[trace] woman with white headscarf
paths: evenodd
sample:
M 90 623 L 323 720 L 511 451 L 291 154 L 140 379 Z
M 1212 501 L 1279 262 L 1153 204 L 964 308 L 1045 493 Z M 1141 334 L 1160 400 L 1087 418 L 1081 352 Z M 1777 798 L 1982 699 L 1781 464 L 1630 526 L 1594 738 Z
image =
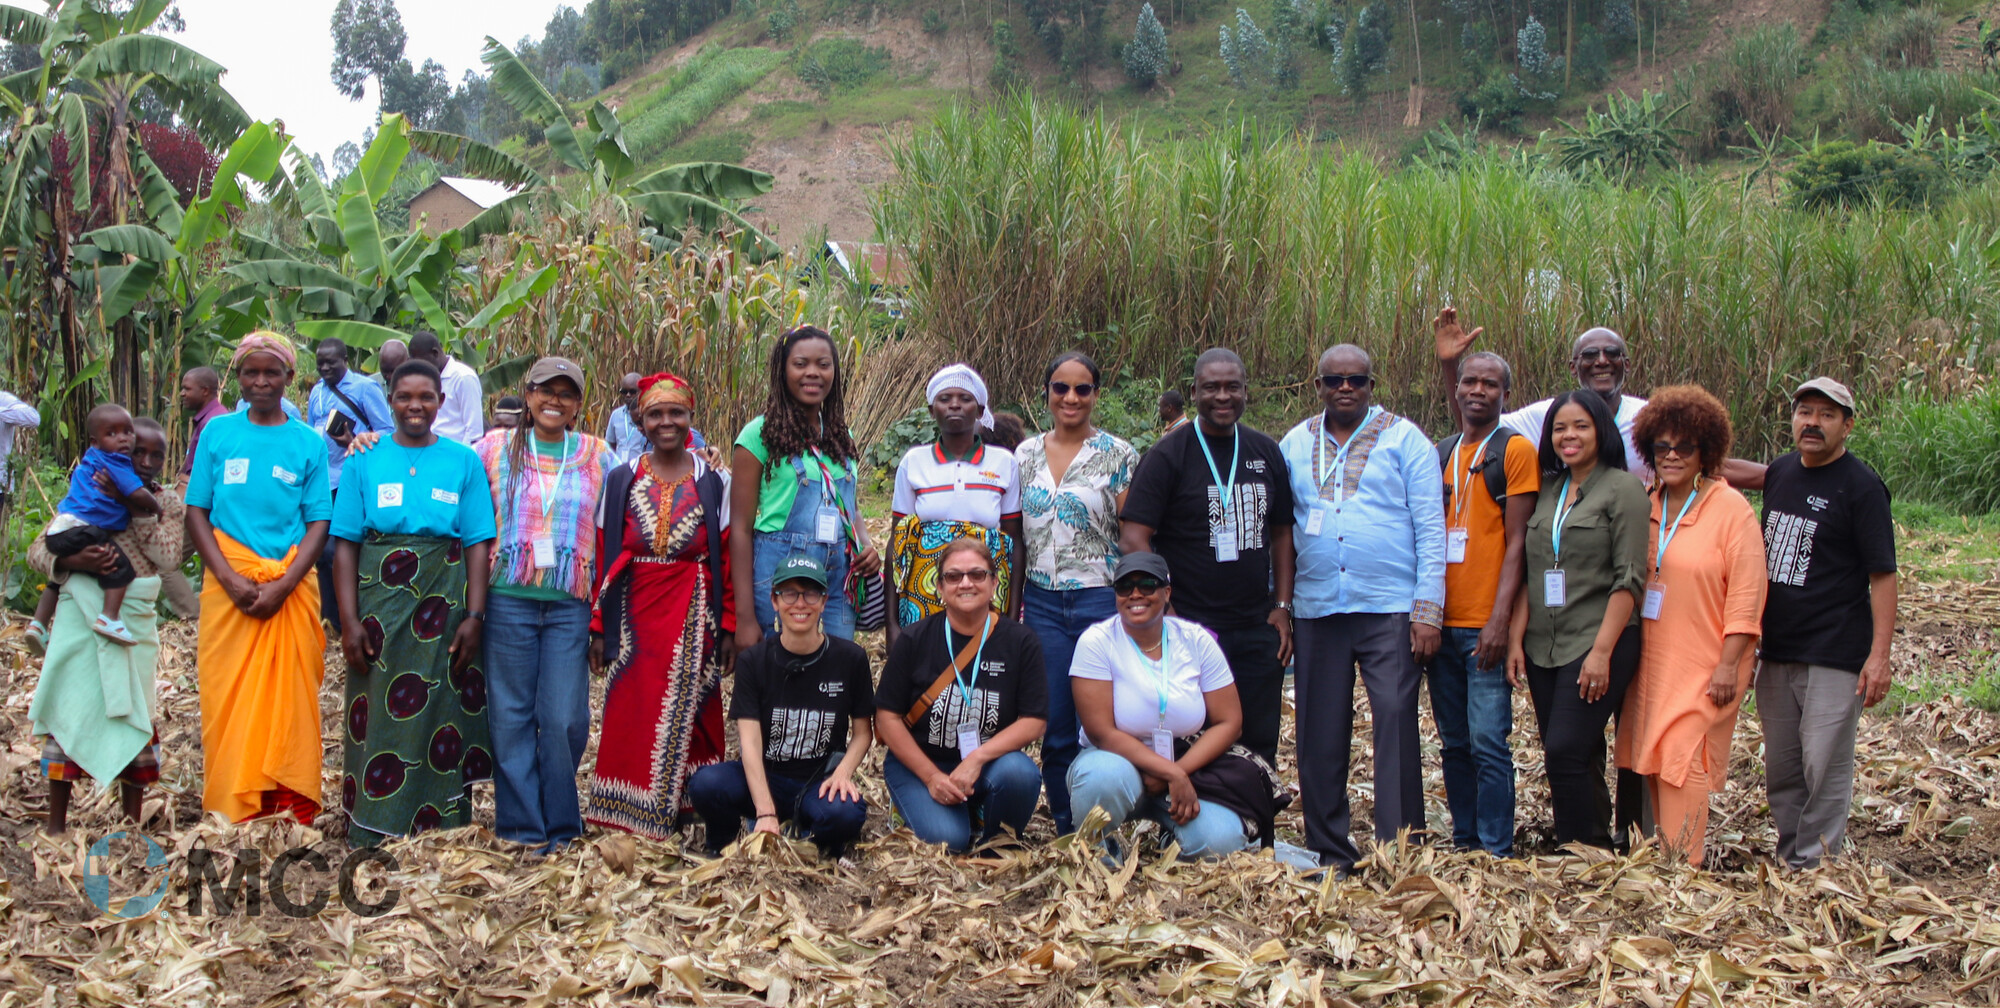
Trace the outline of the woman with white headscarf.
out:
M 906 627 L 944 609 L 939 581 L 940 561 L 945 547 L 961 536 L 984 542 L 997 561 L 993 608 L 1003 615 L 1017 615 L 1020 599 L 1013 572 L 1019 569 L 1022 528 L 1018 463 L 1008 450 L 984 443 L 979 430 L 994 426 L 985 383 L 976 371 L 961 362 L 940 369 L 927 384 L 926 395 L 939 432 L 936 441 L 911 447 L 897 466 L 890 542 L 893 622 Z

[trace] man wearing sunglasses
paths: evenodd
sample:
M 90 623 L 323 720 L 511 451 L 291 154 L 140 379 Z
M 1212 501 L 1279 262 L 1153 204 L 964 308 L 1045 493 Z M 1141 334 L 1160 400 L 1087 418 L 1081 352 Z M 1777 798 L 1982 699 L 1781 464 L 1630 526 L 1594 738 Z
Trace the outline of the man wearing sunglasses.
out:
M 1351 807 L 1347 791 L 1357 668 L 1368 695 L 1373 735 L 1375 836 L 1391 842 L 1403 828 L 1419 836 L 1425 827 L 1418 712 L 1420 672 L 1440 647 L 1447 553 L 1442 474 L 1435 448 L 1417 425 L 1372 403 L 1374 380 L 1369 356 L 1359 347 L 1343 343 L 1323 353 L 1314 382 L 1325 409 L 1290 430 L 1280 444 L 1290 471 L 1294 504 L 1297 751 L 1307 842 L 1324 866 L 1351 873 L 1360 856 L 1350 837 Z
M 641 374 L 628 373 L 623 376 L 617 389 L 617 402 L 607 419 L 603 438 L 618 458 L 629 463 L 651 449 L 635 420 L 633 407 L 637 404 Z
M 1120 542 L 1123 553 L 1159 553 L 1173 574 L 1175 614 L 1214 630 L 1236 681 L 1244 715 L 1242 744 L 1275 765 L 1280 730 L 1284 669 L 1292 654 L 1293 506 L 1284 457 L 1273 438 L 1240 422 L 1248 402 L 1247 372 L 1239 356 L 1225 348 L 1204 351 L 1195 364 L 1193 397 L 1198 421 L 1165 434 L 1140 461 L 1122 509 Z

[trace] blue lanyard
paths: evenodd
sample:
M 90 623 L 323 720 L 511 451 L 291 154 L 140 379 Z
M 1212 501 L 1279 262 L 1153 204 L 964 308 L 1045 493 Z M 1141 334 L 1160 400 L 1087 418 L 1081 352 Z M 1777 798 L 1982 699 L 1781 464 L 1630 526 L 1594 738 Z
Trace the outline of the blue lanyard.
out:
M 1560 569 L 1560 543 L 1564 521 L 1573 508 L 1568 502 L 1572 476 L 1567 475 L 1557 502 L 1553 527 L 1551 531 L 1552 547 L 1556 567 Z
M 1358 436 L 1359 428 L 1337 449 L 1332 470 L 1327 470 L 1324 448 L 1330 436 L 1322 416 L 1320 423 L 1320 434 L 1316 444 L 1316 469 L 1315 473 L 1316 489 L 1323 492 L 1326 481 L 1336 472 L 1344 471 L 1344 466 L 1348 453 Z
M 948 661 L 953 668 L 954 680 L 962 699 L 965 712 L 969 715 L 976 710 L 972 696 L 972 690 L 976 685 L 981 668 L 984 647 L 989 639 L 994 620 L 993 614 L 989 612 L 982 628 L 980 640 L 972 666 L 972 677 L 969 685 L 962 675 L 963 671 L 958 665 L 951 646 L 951 629 L 948 622 L 945 626 L 945 641 Z
M 1680 523 L 1691 507 L 1699 492 L 1699 476 L 1670 528 L 1664 521 L 1664 509 L 1666 498 L 1666 490 L 1662 488 L 1662 520 L 1658 536 L 1655 563 L 1655 574 L 1656 580 L 1662 568 L 1665 552 L 1676 534 Z
M 1161 632 L 1161 659 L 1155 664 L 1144 652 L 1128 632 L 1124 634 L 1126 640 L 1143 663 L 1154 670 L 1158 699 L 1158 725 L 1165 727 L 1168 708 L 1168 691 L 1167 670 L 1169 662 L 1170 644 L 1170 628 L 1163 620 Z
M 1465 473 L 1467 483 L 1471 484 L 1471 473 L 1473 468 L 1483 456 L 1484 450 L 1498 428 L 1497 424 L 1476 447 L 1468 464 L 1462 467 L 1457 464 L 1457 458 L 1452 459 L 1453 500 L 1453 517 L 1462 518 L 1465 508 L 1465 498 L 1461 492 L 1460 481 L 1461 470 Z M 1463 527 L 1462 520 L 1457 527 Z
M 1196 439 L 1201 448 L 1215 484 L 1221 494 L 1221 502 L 1226 524 L 1234 524 L 1233 491 L 1237 475 L 1237 466 L 1240 455 L 1240 424 L 1232 428 L 1233 441 L 1230 479 L 1225 483 L 1217 470 L 1215 460 L 1207 444 L 1206 435 L 1197 426 Z

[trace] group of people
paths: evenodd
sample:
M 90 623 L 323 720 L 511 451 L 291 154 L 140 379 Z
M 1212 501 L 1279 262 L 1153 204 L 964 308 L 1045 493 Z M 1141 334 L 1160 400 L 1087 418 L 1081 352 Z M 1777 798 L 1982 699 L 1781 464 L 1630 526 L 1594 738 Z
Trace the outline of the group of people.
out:
M 1511 857 L 1516 836 L 1512 690 L 1532 695 L 1558 842 L 1612 847 L 1651 834 L 1698 866 L 1742 695 L 1756 688 L 1781 862 L 1805 867 L 1842 847 L 1859 710 L 1886 694 L 1896 581 L 1887 489 L 1844 445 L 1857 405 L 1845 385 L 1817 377 L 1791 396 L 1795 450 L 1765 467 L 1731 457 L 1731 418 L 1717 399 L 1692 385 L 1624 395 L 1630 352 L 1616 332 L 1592 328 L 1573 344 L 1575 389 L 1509 412 L 1513 373 L 1445 308 L 1434 325 L 1456 430 L 1440 441 L 1378 404 L 1370 355 L 1348 343 L 1325 351 L 1312 378 L 1323 407 L 1277 440 L 1244 424 L 1251 378 L 1237 354 L 1213 348 L 1195 362 L 1191 405 L 1144 454 L 1093 423 L 1103 375 L 1084 353 L 1057 356 L 1044 377 L 1049 429 L 1007 447 L 980 374 L 963 363 L 939 369 L 925 389 L 937 434 L 898 462 L 888 539 L 872 542 L 856 497 L 862 454 L 844 416 L 845 371 L 831 335 L 802 325 L 771 346 L 766 406 L 723 453 L 699 441 L 697 390 L 674 374 L 625 375 L 605 439 L 575 430 L 587 380 L 573 361 L 542 357 L 484 434 L 446 429 L 445 418 L 483 415 L 427 333 L 373 384 L 334 340 L 315 348 L 319 377 L 301 420 L 285 413 L 297 350 L 275 332 L 247 336 L 230 361 L 244 404 L 232 415 L 213 403 L 219 375 L 191 371 L 183 397 L 201 398 L 183 494 L 158 482 L 165 444 L 157 425 L 108 406 L 71 488 L 85 511 L 39 540 L 32 558 L 56 583 L 46 668 L 32 711 L 51 785 L 50 828 L 61 829 L 71 779 L 123 780 L 129 812 L 158 769 L 149 684 L 160 579 L 192 548 L 205 562 L 199 645 L 206 807 L 236 820 L 281 813 L 309 822 L 321 811 L 318 701 L 326 625 L 336 628 L 346 662 L 341 805 L 355 844 L 472 822 L 471 786 L 493 780 L 497 834 L 539 858 L 579 838 L 586 822 L 667 839 L 699 818 L 712 851 L 749 829 L 796 832 L 836 856 L 859 836 L 868 813 L 854 778 L 877 739 L 894 810 L 919 839 L 958 851 L 1022 836 L 1044 796 L 1057 831 L 1148 818 L 1188 858 L 1266 846 L 1298 866 L 1353 871 L 1349 766 L 1357 676 L 1371 706 L 1377 840 L 1425 837 L 1418 694 L 1428 679 L 1455 846 Z M 1276 772 L 1287 669 L 1292 671 L 1305 849 L 1276 845 L 1272 821 L 1292 796 Z M 579 795 L 593 667 L 608 676 L 594 770 Z M 881 626 L 890 642 L 879 676 L 853 636 Z M 1764 491 L 1762 522 L 1740 488 Z

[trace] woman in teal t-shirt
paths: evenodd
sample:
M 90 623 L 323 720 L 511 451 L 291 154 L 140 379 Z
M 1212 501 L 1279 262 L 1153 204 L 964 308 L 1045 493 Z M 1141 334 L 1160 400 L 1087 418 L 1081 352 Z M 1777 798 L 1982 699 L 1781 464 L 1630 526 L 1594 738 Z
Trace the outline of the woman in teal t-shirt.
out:
M 737 650 L 747 650 L 774 629 L 776 614 L 771 598 L 772 576 L 780 562 L 795 552 L 812 555 L 826 567 L 830 589 L 821 623 L 826 634 L 851 640 L 855 631 L 855 600 L 846 588 L 851 567 L 858 577 L 870 578 L 880 571 L 880 555 L 869 543 L 858 512 L 855 475 L 859 455 L 844 416 L 843 377 L 832 336 L 810 324 L 786 332 L 773 347 L 769 359 L 770 390 L 765 412 L 745 426 L 737 439 L 732 460 L 730 554 L 736 599 L 754 599 L 755 620 L 738 620 Z
M 389 401 L 395 428 L 388 441 L 346 460 L 330 531 L 336 542 L 333 581 L 342 623 L 342 646 L 347 662 L 343 724 L 342 806 L 349 819 L 349 842 L 356 846 L 472 822 L 471 784 L 491 778 L 494 764 L 487 714 L 487 681 L 478 662 L 496 523 L 489 482 L 476 451 L 431 430 L 442 401 L 442 379 L 428 362 L 411 360 L 393 372 Z

